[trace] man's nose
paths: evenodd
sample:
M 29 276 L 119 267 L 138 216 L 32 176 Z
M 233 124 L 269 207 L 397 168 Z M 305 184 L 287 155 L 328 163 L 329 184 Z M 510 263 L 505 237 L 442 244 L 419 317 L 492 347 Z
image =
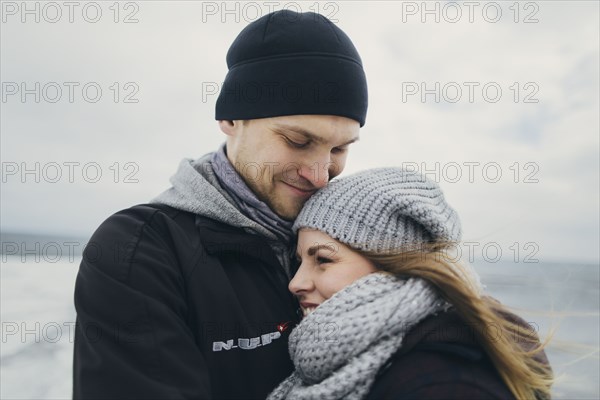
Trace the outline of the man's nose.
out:
M 331 158 L 328 152 L 327 156 L 322 156 L 302 164 L 298 170 L 298 174 L 301 180 L 309 181 L 312 188 L 319 189 L 327 185 L 329 178 L 329 172 L 331 168 Z

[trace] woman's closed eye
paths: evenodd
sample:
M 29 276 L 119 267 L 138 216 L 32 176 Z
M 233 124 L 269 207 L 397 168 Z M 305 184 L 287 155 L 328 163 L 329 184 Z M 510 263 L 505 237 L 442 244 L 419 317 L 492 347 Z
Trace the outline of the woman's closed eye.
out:
M 332 260 L 326 257 L 321 256 L 317 256 L 316 259 L 316 260 L 318 264 L 322 264 L 331 263 L 332 261 Z

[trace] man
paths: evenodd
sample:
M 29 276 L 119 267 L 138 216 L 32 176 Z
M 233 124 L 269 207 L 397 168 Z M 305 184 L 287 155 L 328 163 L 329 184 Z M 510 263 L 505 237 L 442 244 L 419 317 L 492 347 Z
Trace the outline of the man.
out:
M 286 288 L 295 268 L 291 263 L 294 239 L 290 227 L 305 201 L 343 169 L 350 144 L 358 140 L 359 128 L 364 125 L 367 107 L 367 86 L 360 58 L 350 39 L 327 19 L 318 14 L 281 11 L 266 15 L 247 26 L 234 41 L 227 55 L 229 71 L 216 104 L 216 119 L 228 140 L 219 150 L 194 160 L 184 159 L 171 179 L 172 187 L 147 204 L 138 205 L 112 215 L 95 231 L 84 254 L 74 290 L 77 319 L 74 360 L 74 398 L 262 399 L 293 370 L 287 350 L 287 334 L 299 318 L 299 306 Z

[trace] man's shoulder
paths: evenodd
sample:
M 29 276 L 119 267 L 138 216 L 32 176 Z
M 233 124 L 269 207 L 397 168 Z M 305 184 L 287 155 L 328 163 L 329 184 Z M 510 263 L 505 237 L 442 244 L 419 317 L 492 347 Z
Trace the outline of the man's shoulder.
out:
M 167 205 L 156 203 L 144 203 L 132 206 L 114 213 L 104 220 L 95 231 L 94 235 L 109 233 L 113 236 L 117 236 L 138 235 L 142 230 L 150 228 L 159 231 L 173 229 L 173 226 L 178 226 L 182 229 L 190 229 L 197 225 L 199 221 L 207 225 L 224 225 L 207 217 L 194 214 L 190 212 L 177 209 Z
M 93 244 L 105 246 L 109 243 L 124 243 L 132 247 L 141 240 L 154 242 L 158 245 L 168 245 L 175 248 L 196 248 L 201 244 L 214 242 L 215 235 L 224 240 L 229 237 L 233 238 L 248 235 L 242 228 L 229 225 L 225 223 L 208 217 L 177 209 L 167 205 L 156 203 L 142 203 L 116 212 L 103 221 L 94 232 L 90 240 Z
M 91 238 L 91 242 L 98 243 L 103 243 L 106 239 L 133 240 L 142 236 L 143 231 L 147 229 L 154 224 L 161 218 L 166 219 L 174 220 L 180 212 L 174 208 L 166 206 L 153 204 L 138 204 L 122 210 L 115 212 L 103 221 L 94 232 Z
M 124 282 L 129 282 L 134 274 L 152 273 L 162 274 L 165 269 L 187 273 L 187 268 L 191 268 L 204 253 L 207 234 L 202 233 L 203 229 L 199 229 L 197 225 L 198 220 L 206 220 L 202 217 L 166 205 L 146 203 L 132 206 L 114 213 L 104 220 L 95 230 L 85 248 L 80 269 L 81 274 L 90 273 L 90 270 L 102 271 L 103 274 Z
M 147 224 L 151 222 L 154 217 L 161 214 L 171 219 L 175 219 L 179 216 L 192 215 L 191 213 L 179 210 L 173 207 L 167 205 L 156 203 L 142 203 L 117 211 L 107 218 L 103 223 L 110 222 L 134 222 Z

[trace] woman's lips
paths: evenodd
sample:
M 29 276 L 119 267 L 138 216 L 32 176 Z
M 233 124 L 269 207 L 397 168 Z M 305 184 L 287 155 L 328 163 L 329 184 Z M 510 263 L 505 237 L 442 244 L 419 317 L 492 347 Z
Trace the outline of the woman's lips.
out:
M 315 310 L 318 305 L 313 303 L 301 302 L 303 303 L 300 303 L 303 316 L 304 317 L 308 316 L 311 313 Z

